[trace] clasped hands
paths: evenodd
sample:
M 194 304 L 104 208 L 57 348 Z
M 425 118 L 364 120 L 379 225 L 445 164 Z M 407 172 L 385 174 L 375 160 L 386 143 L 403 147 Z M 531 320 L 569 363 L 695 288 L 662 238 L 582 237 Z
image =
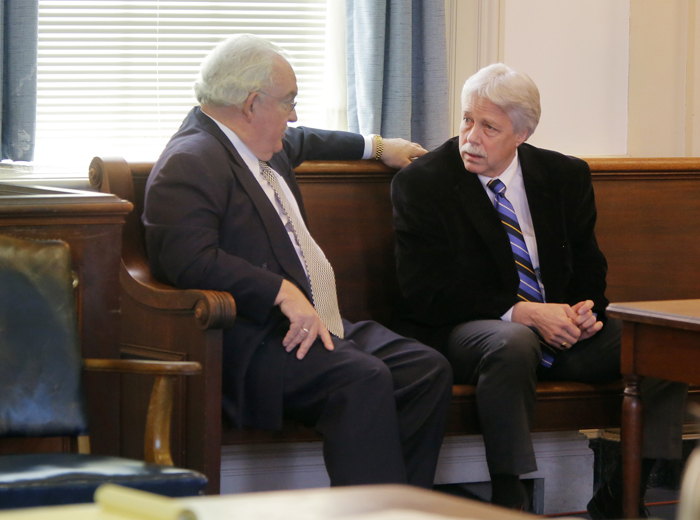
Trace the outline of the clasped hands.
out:
M 603 328 L 603 323 L 598 321 L 592 310 L 594 304 L 590 299 L 571 306 L 564 304 L 554 304 L 527 302 L 520 302 L 515 305 L 511 316 L 512 321 L 535 328 L 543 338 L 547 344 L 560 349 L 570 348 L 573 344 L 591 337 Z

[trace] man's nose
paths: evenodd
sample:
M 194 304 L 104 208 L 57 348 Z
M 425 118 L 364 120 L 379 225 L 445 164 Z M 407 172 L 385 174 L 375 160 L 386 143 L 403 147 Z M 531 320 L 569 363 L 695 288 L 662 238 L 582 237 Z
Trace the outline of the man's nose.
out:
M 479 144 L 481 140 L 481 133 L 479 129 L 478 125 L 474 125 L 471 129 L 467 134 L 467 142 Z
M 292 123 L 297 121 L 297 116 L 295 108 L 294 107 L 290 113 L 289 112 L 288 122 L 292 122 Z

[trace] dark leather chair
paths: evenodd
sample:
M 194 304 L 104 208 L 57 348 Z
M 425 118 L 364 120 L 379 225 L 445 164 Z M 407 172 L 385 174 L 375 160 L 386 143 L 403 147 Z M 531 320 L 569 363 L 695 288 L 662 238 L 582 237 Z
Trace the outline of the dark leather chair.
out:
M 0 509 L 33 506 L 91 502 L 96 488 L 102 483 L 109 482 L 170 496 L 200 495 L 208 482 L 202 473 L 172 467 L 170 451 L 170 419 L 174 382 L 178 375 L 193 375 L 201 372 L 201 365 L 193 362 L 159 362 L 103 359 L 83 360 L 80 353 L 78 325 L 69 247 L 63 241 L 39 241 L 0 236 L 0 437 L 71 437 L 70 447 L 78 452 L 78 436 L 84 436 L 88 429 L 82 382 L 83 369 L 147 374 L 156 377 L 147 418 L 145 461 L 69 452 L 0 455 Z

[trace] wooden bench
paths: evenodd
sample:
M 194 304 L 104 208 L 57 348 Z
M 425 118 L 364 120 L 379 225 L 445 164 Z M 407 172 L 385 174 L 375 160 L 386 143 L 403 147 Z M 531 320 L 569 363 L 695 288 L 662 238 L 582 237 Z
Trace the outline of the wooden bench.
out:
M 135 207 L 124 228 L 121 273 L 121 325 L 120 348 L 122 357 L 198 361 L 203 367 L 203 375 L 188 380 L 179 390 L 173 424 L 172 450 L 176 465 L 200 470 L 209 476 L 209 493 L 218 493 L 222 445 L 309 440 L 317 437 L 314 432 L 296 424 L 287 424 L 282 431 L 239 431 L 221 422 L 221 356 L 222 330 L 235 320 L 235 303 L 229 293 L 213 291 L 177 290 L 153 280 L 148 269 L 141 222 L 145 185 L 152 163 L 128 163 L 119 158 L 95 159 L 89 167 L 92 186 L 133 202 Z M 696 267 L 700 249 L 700 159 L 620 159 L 590 159 L 599 216 L 596 236 L 609 261 L 608 294 L 611 301 L 699 298 L 700 274 Z M 296 172 L 303 193 L 311 232 L 335 268 L 342 315 L 352 321 L 370 318 L 390 325 L 398 293 L 395 271 L 389 190 L 394 171 L 372 161 L 303 163 Z M 605 385 L 570 383 L 539 383 L 537 389 L 538 401 L 534 431 L 559 431 L 619 427 L 622 381 Z M 449 435 L 480 433 L 473 386 L 455 385 L 448 430 Z M 122 416 L 136 414 L 133 403 L 147 394 L 147 383 L 122 379 Z M 139 428 L 121 427 L 121 451 L 126 456 L 141 452 Z M 141 398 L 141 409 L 148 403 Z

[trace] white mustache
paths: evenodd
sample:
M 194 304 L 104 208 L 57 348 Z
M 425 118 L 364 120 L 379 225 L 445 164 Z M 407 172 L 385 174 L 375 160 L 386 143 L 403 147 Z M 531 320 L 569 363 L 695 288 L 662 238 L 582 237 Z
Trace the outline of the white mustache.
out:
M 487 159 L 487 152 L 479 146 L 473 144 L 468 142 L 464 142 L 466 143 L 459 149 L 462 154 L 467 153 L 471 155 L 475 155 Z

